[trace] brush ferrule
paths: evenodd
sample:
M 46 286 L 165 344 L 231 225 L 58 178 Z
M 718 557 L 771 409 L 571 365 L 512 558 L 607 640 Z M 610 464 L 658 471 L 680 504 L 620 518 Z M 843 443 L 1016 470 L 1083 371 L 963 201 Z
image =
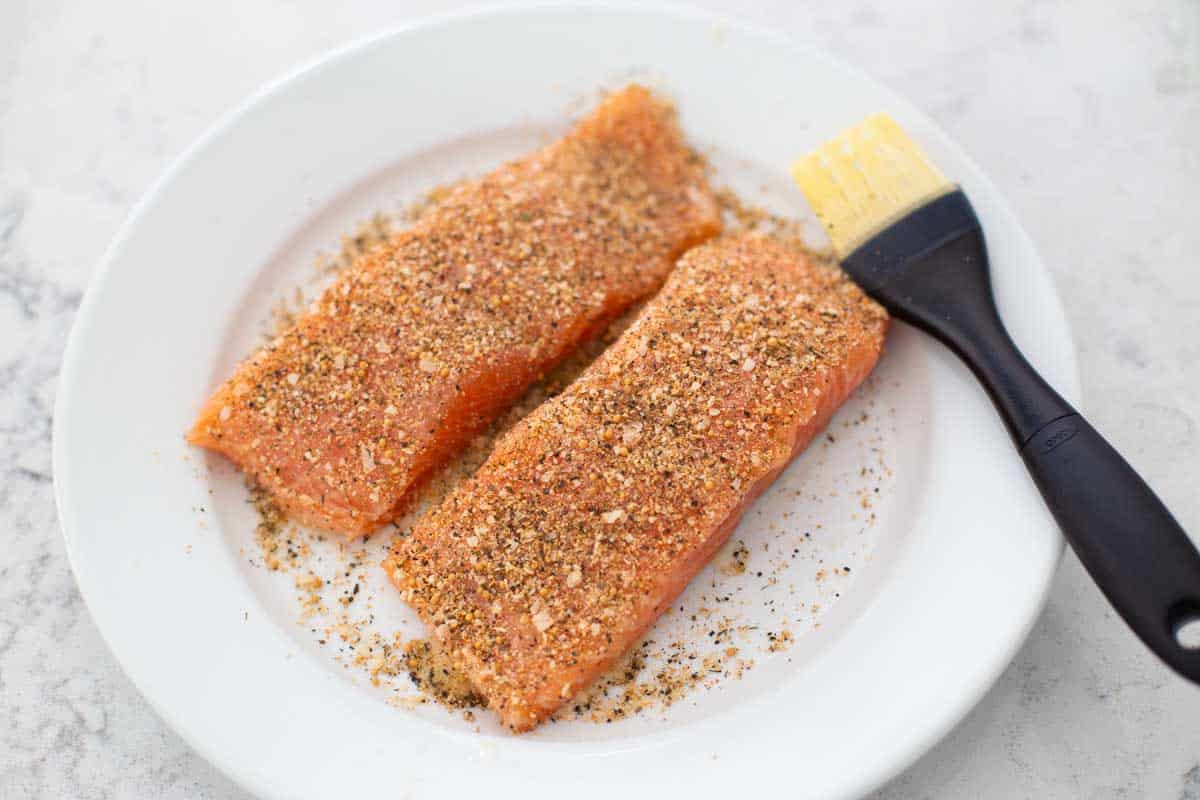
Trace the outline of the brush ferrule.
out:
M 844 269 L 895 316 L 934 335 L 958 354 L 982 381 L 1003 417 L 1015 442 L 1020 447 L 1050 422 L 1075 412 L 1029 366 L 1006 333 L 994 303 L 983 233 L 971 205 L 960 190 L 931 201 L 898 220 L 854 251 L 843 263 Z
M 906 273 L 906 265 L 918 261 L 947 243 L 966 234 L 980 231 L 980 225 L 973 209 L 963 192 L 957 189 L 932 200 L 896 221 L 862 244 L 843 260 L 842 267 L 870 293 L 882 292 L 900 276 Z

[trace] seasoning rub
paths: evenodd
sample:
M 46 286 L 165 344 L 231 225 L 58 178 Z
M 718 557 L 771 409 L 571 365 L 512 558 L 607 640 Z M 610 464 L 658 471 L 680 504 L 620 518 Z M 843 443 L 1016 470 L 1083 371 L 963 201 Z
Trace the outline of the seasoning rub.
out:
M 531 728 L 595 679 L 647 629 L 724 542 L 746 508 L 808 443 L 874 366 L 882 346 L 887 314 L 835 268 L 820 266 L 765 235 L 751 234 L 721 239 L 688 252 L 660 292 L 623 336 L 559 396 L 543 404 L 500 441 L 487 462 L 398 544 L 384 568 L 505 725 L 520 732 Z
M 287 515 L 300 522 L 354 536 L 368 533 L 402 513 L 414 490 L 516 399 L 540 375 L 632 303 L 658 289 L 680 252 L 718 232 L 720 219 L 699 158 L 685 145 L 670 106 L 637 85 L 613 94 L 563 138 L 539 152 L 456 189 L 416 225 L 358 259 L 290 329 L 241 365 L 206 403 L 188 437 L 191 442 L 221 452 L 249 473 Z

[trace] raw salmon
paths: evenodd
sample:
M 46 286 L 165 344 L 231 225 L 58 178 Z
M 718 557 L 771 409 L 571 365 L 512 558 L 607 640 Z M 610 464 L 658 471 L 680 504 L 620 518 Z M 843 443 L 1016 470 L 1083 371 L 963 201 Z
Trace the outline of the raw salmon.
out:
M 632 86 L 610 96 L 566 136 L 537 153 L 457 189 L 413 227 L 350 266 L 293 327 L 241 365 L 203 407 L 188 440 L 226 455 L 268 491 L 286 514 L 303 523 L 352 535 L 366 534 L 398 516 L 419 484 L 463 447 L 544 372 L 629 305 L 659 288 L 680 252 L 719 231 L 719 212 L 704 179 L 704 164 L 684 143 L 670 106 L 641 87 Z
M 398 542 L 385 566 L 394 582 L 506 725 L 517 731 L 530 729 L 597 677 L 653 623 L 728 537 L 744 510 L 809 442 L 877 362 L 887 323 L 886 313 L 841 273 L 759 234 L 719 239 L 690 251 L 630 328 L 563 393 L 543 404 L 504 436 L 482 468 Z

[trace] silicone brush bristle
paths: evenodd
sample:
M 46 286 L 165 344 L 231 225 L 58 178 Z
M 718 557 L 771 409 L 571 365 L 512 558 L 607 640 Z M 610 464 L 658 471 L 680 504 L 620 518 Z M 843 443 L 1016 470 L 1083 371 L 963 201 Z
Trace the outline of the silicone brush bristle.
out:
M 812 206 L 831 241 L 837 258 L 843 259 L 863 243 L 909 212 L 955 188 L 924 153 L 888 115 L 880 113 L 869 117 L 794 163 L 791 170 L 793 178 Z

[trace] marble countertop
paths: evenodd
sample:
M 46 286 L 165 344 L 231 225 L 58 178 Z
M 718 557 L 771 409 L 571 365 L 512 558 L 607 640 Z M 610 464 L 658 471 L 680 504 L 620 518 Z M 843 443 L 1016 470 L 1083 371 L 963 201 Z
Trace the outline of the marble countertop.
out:
M 267 0 L 233 3 L 81 2 L 77 0 L 8 0 L 0 6 L 0 532 L 0 798 L 243 798 L 246 794 L 193 752 L 156 716 L 116 665 L 88 616 L 67 564 L 53 505 L 49 447 L 52 408 L 61 349 L 90 272 L 132 205 L 176 155 L 225 111 L 265 81 L 339 43 L 454 4 L 422 2 Z M 901 5 L 872 0 L 845 2 L 762 2 L 744 18 L 825 48 L 894 86 L 936 117 L 999 184 L 1034 237 L 1055 279 L 1076 335 L 1088 414 L 1162 494 L 1187 528 L 1200 531 L 1200 431 L 1200 223 L 1200 4 L 1193 0 L 1094 3 L 1089 0 L 922 0 Z M 937 747 L 883 790 L 877 797 L 1144 797 L 1200 800 L 1200 692 L 1160 667 L 1118 620 L 1070 553 L 1055 581 L 1048 607 L 1018 656 L 978 707 Z M 741 5 L 709 0 L 700 4 L 718 11 Z

